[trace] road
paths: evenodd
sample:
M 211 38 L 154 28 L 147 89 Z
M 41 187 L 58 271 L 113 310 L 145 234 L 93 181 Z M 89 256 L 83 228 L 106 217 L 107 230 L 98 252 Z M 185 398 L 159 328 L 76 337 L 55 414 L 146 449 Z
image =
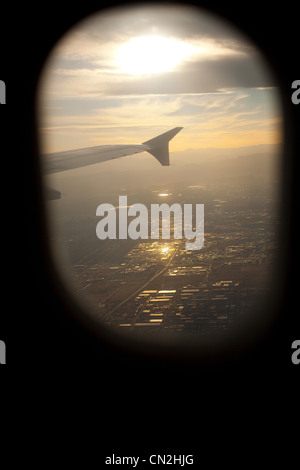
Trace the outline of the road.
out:
M 117 305 L 105 315 L 105 320 L 107 320 L 111 315 L 113 313 L 122 306 L 142 291 L 155 279 L 162 275 L 168 268 L 171 263 L 171 262 L 179 250 L 179 248 L 176 248 L 173 253 L 168 260 L 164 267 L 162 268 L 152 276 L 142 285 Z

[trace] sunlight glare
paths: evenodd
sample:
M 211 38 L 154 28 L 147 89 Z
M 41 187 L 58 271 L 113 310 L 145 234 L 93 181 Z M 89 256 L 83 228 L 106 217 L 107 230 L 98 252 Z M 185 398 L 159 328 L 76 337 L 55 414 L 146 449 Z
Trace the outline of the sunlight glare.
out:
M 185 42 L 158 36 L 145 36 L 133 38 L 125 44 L 121 46 L 117 55 L 116 60 L 120 72 L 131 74 L 153 74 L 166 72 L 171 70 L 194 52 L 194 47 L 190 44 L 185 43 Z

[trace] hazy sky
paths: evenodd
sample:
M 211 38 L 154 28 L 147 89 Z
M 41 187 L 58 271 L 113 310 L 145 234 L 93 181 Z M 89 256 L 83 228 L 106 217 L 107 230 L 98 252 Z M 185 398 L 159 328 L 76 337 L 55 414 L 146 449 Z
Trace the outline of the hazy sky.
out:
M 230 24 L 219 18 L 191 8 L 138 6 L 133 9 L 125 8 L 112 10 L 92 16 L 76 25 L 57 45 L 49 58 L 40 82 L 40 130 L 42 152 L 51 152 L 95 145 L 126 143 L 140 143 L 174 127 L 183 126 L 183 131 L 171 142 L 171 152 L 211 147 L 229 148 L 282 142 L 281 124 L 282 120 L 279 95 L 274 77 L 270 74 L 263 58 L 254 46 Z

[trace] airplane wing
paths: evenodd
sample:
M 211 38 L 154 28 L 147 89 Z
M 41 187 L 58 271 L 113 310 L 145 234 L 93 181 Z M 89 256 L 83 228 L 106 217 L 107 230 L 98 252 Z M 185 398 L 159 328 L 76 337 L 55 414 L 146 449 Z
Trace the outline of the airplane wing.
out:
M 102 162 L 146 151 L 153 155 L 163 166 L 169 166 L 169 142 L 183 127 L 177 127 L 160 135 L 141 144 L 109 145 L 91 147 L 49 154 L 43 156 L 43 169 L 45 174 L 47 174 L 69 170 Z M 46 199 L 59 199 L 61 194 L 59 191 L 47 188 Z

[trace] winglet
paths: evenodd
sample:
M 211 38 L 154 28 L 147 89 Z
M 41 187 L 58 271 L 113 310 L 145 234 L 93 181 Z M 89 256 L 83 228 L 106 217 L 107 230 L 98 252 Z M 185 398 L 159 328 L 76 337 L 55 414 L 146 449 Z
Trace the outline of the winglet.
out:
M 169 166 L 169 141 L 179 132 L 184 128 L 182 127 L 177 127 L 160 135 L 143 143 L 143 145 L 146 145 L 150 148 L 146 150 L 151 154 L 164 166 Z

